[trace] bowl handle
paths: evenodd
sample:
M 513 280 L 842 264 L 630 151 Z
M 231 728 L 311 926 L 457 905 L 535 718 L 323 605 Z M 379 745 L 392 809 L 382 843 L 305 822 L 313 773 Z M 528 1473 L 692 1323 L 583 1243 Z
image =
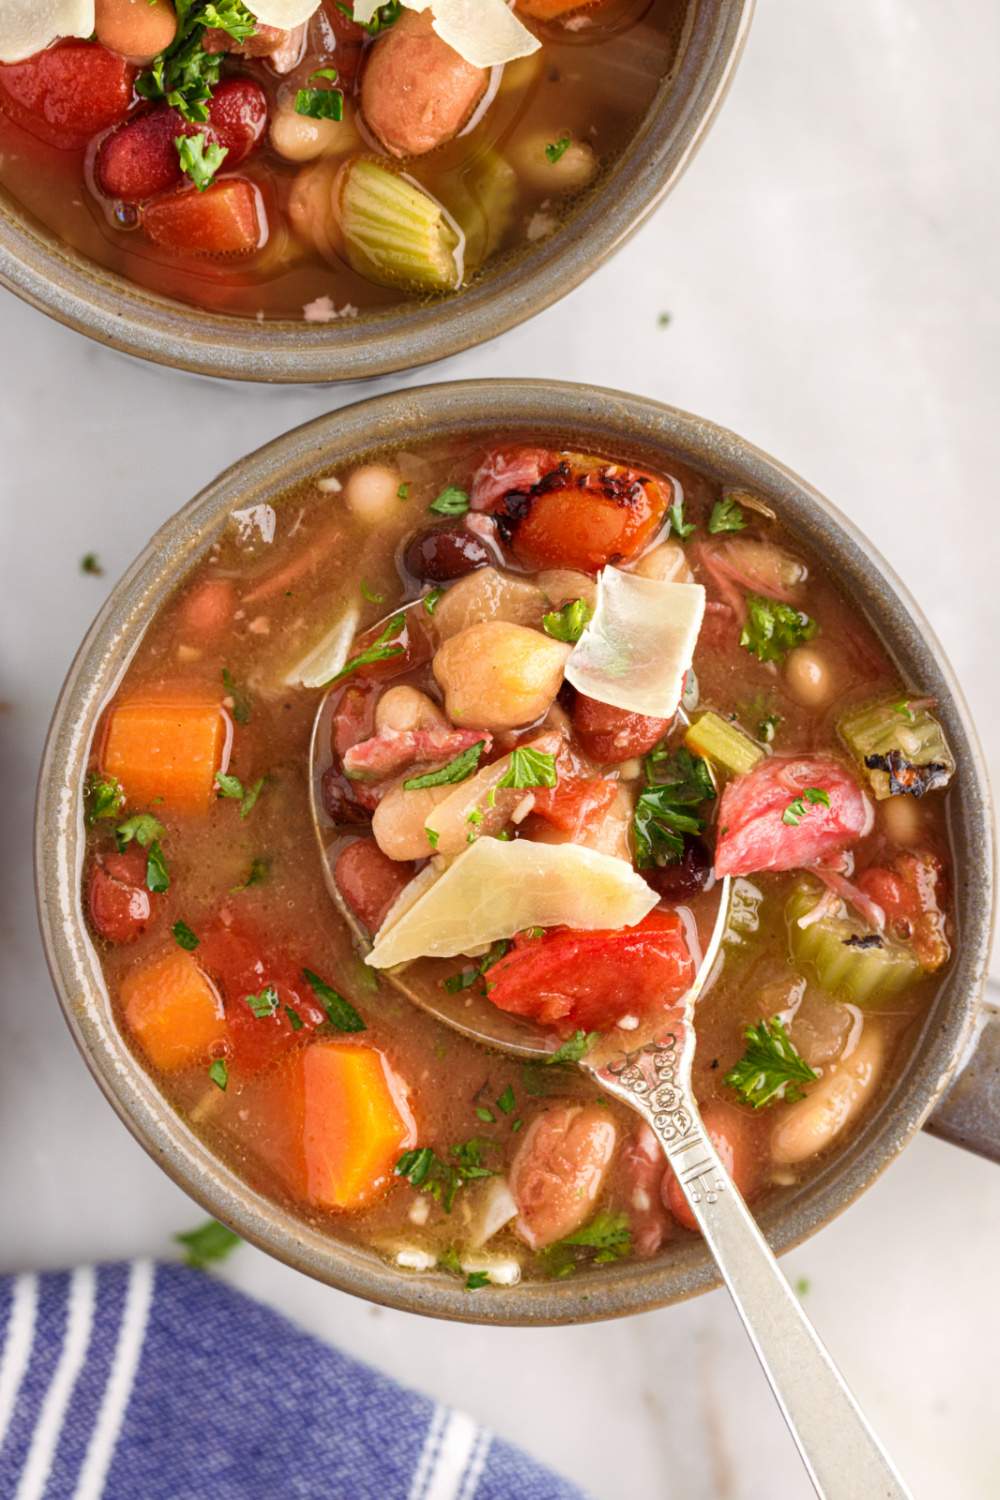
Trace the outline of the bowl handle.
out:
M 936 1107 L 924 1127 L 932 1134 L 1000 1163 L 1000 979 L 989 979 L 976 1034 L 954 1083 Z

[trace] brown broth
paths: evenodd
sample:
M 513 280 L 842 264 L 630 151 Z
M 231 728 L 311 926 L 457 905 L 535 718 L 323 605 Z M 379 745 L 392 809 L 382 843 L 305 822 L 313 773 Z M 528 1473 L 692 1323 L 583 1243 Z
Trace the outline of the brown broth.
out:
M 479 1137 L 487 1165 L 502 1171 L 518 1145 L 519 1132 L 554 1100 L 597 1095 L 574 1069 L 521 1064 L 466 1041 L 412 1006 L 360 962 L 347 929 L 326 893 L 309 813 L 308 746 L 320 691 L 286 686 L 283 677 L 347 607 L 360 602 L 360 630 L 421 593 L 398 565 L 402 539 L 429 521 L 428 503 L 449 484 L 466 489 L 483 456 L 483 444 L 457 440 L 376 457 L 395 467 L 408 492 L 373 527 L 352 514 L 341 490 L 316 485 L 338 477 L 321 473 L 275 502 L 275 538 L 267 544 L 246 516 L 233 523 L 151 622 L 113 700 L 166 695 L 179 684 L 218 696 L 224 668 L 251 709 L 248 722 L 236 725 L 231 771 L 247 786 L 266 776 L 258 802 L 245 820 L 234 801 L 217 800 L 204 817 L 180 817 L 158 808 L 172 885 L 152 926 L 127 947 L 96 940 L 111 995 L 143 959 L 170 946 L 170 926 L 180 919 L 198 934 L 224 904 L 297 969 L 307 964 L 352 1001 L 366 1021 L 364 1041 L 381 1048 L 410 1088 L 419 1141 L 446 1157 L 452 1144 Z M 881 1033 L 887 1060 L 882 1081 L 860 1117 L 866 1119 L 909 1056 L 935 985 L 931 977 L 913 985 L 884 1009 L 849 1015 L 789 964 L 784 904 L 797 875 L 761 874 L 741 880 L 720 967 L 698 1006 L 695 1081 L 700 1102 L 735 1101 L 722 1079 L 744 1051 L 743 1030 L 765 1014 L 792 1009 L 791 1035 L 820 1065 L 835 1056 L 850 1022 Z M 752 734 L 766 714 L 780 716 L 773 747 L 784 752 L 842 751 L 832 725 L 848 703 L 907 691 L 890 657 L 817 558 L 774 522 L 746 511 L 751 533 L 783 545 L 808 562 L 807 606 L 831 660 L 843 673 L 844 688 L 830 709 L 817 714 L 793 701 L 780 669 L 759 663 L 739 646 L 735 629 L 709 613 L 694 657 L 702 706 L 736 717 Z M 235 1079 L 222 1094 L 199 1067 L 157 1078 L 167 1098 L 238 1173 L 312 1223 L 392 1255 L 402 1245 L 443 1255 L 461 1243 L 467 1214 L 482 1184 L 463 1186 L 450 1216 L 433 1204 L 426 1224 L 411 1221 L 417 1195 L 402 1181 L 359 1213 L 330 1213 L 289 1195 L 253 1112 L 253 1088 Z M 755 1113 L 742 1108 L 762 1199 L 791 1192 L 842 1150 L 853 1129 L 801 1167 L 777 1169 L 768 1157 L 771 1126 L 789 1106 L 781 1102 Z M 214 645 L 183 626 L 185 606 L 205 579 L 230 579 L 241 601 L 231 625 Z M 699 474 L 672 464 L 667 472 L 684 491 L 687 519 L 697 524 L 686 553 L 697 575 L 707 516 L 720 491 Z M 914 805 L 924 846 L 947 864 L 946 799 L 938 793 Z M 631 1213 L 636 1194 L 621 1146 L 602 1206 Z M 517 1255 L 526 1276 L 548 1274 L 552 1267 L 504 1229 L 489 1249 Z M 882 857 L 889 843 L 881 804 L 873 830 L 854 850 L 859 871 Z M 709 890 L 688 902 L 703 927 L 712 921 L 715 899 Z M 611 1101 L 622 1143 L 635 1136 L 635 1118 Z M 94 851 L 110 847 L 111 824 L 99 821 L 90 835 Z M 240 890 L 255 859 L 268 863 L 263 882 Z M 509 1086 L 515 1104 L 508 1114 L 495 1104 Z M 423 667 L 399 680 L 429 684 Z M 451 962 L 430 972 L 453 972 L 462 965 Z

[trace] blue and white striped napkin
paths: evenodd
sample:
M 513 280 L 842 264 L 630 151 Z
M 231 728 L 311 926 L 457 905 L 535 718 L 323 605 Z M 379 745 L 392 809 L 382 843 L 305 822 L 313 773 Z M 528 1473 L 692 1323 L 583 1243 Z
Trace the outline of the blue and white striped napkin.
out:
M 0 1498 L 6 1500 L 297 1500 L 581 1500 L 580 1492 L 463 1414 L 416 1394 L 311 1337 L 213 1277 L 180 1265 L 137 1262 L 0 1278 Z

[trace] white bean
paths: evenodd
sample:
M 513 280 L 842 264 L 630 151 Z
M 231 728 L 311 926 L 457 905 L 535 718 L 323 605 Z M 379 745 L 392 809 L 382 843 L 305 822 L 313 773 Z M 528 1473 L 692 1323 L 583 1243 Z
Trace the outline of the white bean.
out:
M 433 660 L 433 672 L 444 693 L 446 713 L 455 725 L 499 731 L 529 725 L 542 717 L 554 701 L 562 683 L 564 666 L 571 648 L 536 631 L 514 624 L 494 620 L 471 626 L 442 644 Z
M 427 730 L 443 726 L 447 723 L 440 709 L 427 694 L 407 685 L 389 687 L 378 700 L 375 710 L 375 729 L 380 733 L 389 730 L 400 732 Z
M 393 515 L 398 515 L 400 508 L 398 493 L 401 480 L 398 470 L 384 464 L 369 464 L 356 469 L 347 479 L 344 493 L 347 504 L 357 517 L 369 526 L 376 527 Z
M 664 542 L 645 554 L 637 563 L 634 571 L 645 577 L 660 581 L 689 583 L 695 581 L 683 547 L 678 542 Z
M 920 803 L 913 797 L 905 795 L 895 795 L 876 803 L 878 818 L 887 836 L 892 843 L 902 847 L 914 847 L 923 841 L 925 831 L 923 810 Z
M 404 861 L 429 857 L 434 851 L 424 826 L 437 804 L 453 791 L 450 786 L 404 790 L 401 784 L 389 790 L 378 804 L 372 819 L 372 832 L 382 852 L 392 859 Z
M 853 1122 L 874 1093 L 882 1073 L 884 1060 L 884 1041 L 878 1026 L 868 1021 L 858 1043 L 849 1056 L 826 1071 L 817 1083 L 808 1085 L 805 1098 L 783 1110 L 774 1127 L 771 1138 L 771 1158 L 778 1165 L 794 1165 L 822 1151 Z
M 311 117 L 297 113 L 294 109 L 279 109 L 273 116 L 270 127 L 270 142 L 285 159 L 297 162 L 310 161 L 322 156 L 345 154 L 358 146 L 360 138 L 352 120 L 348 117 L 340 121 Z
M 572 138 L 559 155 L 555 155 L 556 149 L 563 144 L 566 135 L 556 131 L 552 134 L 536 133 L 528 137 L 511 150 L 512 161 L 523 183 L 535 191 L 561 195 L 579 191 L 588 185 L 596 173 L 598 162 L 591 145 Z M 552 147 L 552 156 L 546 153 Z
M 439 641 L 444 641 L 473 625 L 491 620 L 499 620 L 525 625 L 537 625 L 549 605 L 539 587 L 522 579 L 509 576 L 492 567 L 486 567 L 477 570 L 456 581 L 439 601 L 433 616 L 434 625 Z
M 822 652 L 813 646 L 798 646 L 789 653 L 784 666 L 785 684 L 789 694 L 805 708 L 822 708 L 836 696 L 837 686 L 835 676 Z

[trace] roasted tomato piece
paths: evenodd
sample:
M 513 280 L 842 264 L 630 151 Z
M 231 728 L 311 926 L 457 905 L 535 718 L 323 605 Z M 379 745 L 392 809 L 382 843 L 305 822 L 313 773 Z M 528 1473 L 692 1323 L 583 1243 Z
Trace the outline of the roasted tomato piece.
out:
M 718 817 L 719 835 L 714 858 L 717 877 L 804 868 L 856 842 L 872 830 L 874 814 L 870 801 L 850 771 L 832 757 L 772 756 L 729 783 L 722 796 Z
M 164 249 L 181 254 L 230 258 L 252 254 L 261 244 L 262 226 L 258 210 L 258 194 L 250 182 L 240 178 L 228 178 L 214 184 L 203 192 L 193 188 L 177 192 L 148 204 L 143 215 L 143 227 L 147 238 Z
M 564 775 L 560 764 L 558 784 L 552 788 L 539 788 L 535 790 L 533 812 L 573 839 L 577 839 L 588 825 L 598 820 L 609 808 L 617 796 L 619 783 L 600 777 Z
M 200 967 L 215 983 L 223 997 L 230 1064 L 245 1078 L 259 1072 L 291 1047 L 299 1034 L 311 1032 L 327 1018 L 301 975 L 301 967 L 284 952 L 279 952 L 255 927 L 229 919 L 225 911 L 200 931 L 196 956 Z M 255 997 L 256 1005 L 252 1007 L 248 997 Z
M 746 1111 L 720 1101 L 711 1101 L 702 1112 L 703 1123 L 729 1175 L 745 1200 L 750 1201 L 759 1189 L 763 1171 L 762 1148 L 756 1119 Z M 672 1168 L 668 1166 L 662 1178 L 662 1198 L 672 1216 L 685 1228 L 698 1234 L 700 1230 Z
M 947 933 L 945 878 L 941 861 L 929 852 L 903 852 L 894 857 L 887 867 L 872 867 L 858 881 L 861 890 L 881 905 L 894 936 L 911 944 L 922 967 L 932 973 L 947 963 L 951 951 Z
M 633 757 L 646 754 L 667 732 L 671 721 L 635 713 L 602 703 L 577 692 L 573 703 L 572 716 L 574 729 L 585 752 L 600 764 L 619 764 Z
M 501 1009 L 558 1029 L 564 1035 L 577 1029 L 606 1032 L 627 1016 L 641 1017 L 668 1007 L 688 988 L 694 976 L 694 965 L 680 920 L 674 913 L 654 911 L 634 927 L 617 930 L 579 931 L 556 929 L 539 938 L 518 937 L 511 952 L 490 968 L 486 987 L 489 999 Z
M 662 522 L 672 498 L 672 483 L 596 457 L 568 453 L 558 455 L 555 464 L 534 483 L 524 488 L 509 488 L 489 503 L 501 537 L 521 563 L 532 568 L 560 567 L 595 573 L 607 564 L 625 561 L 636 555 L 651 539 Z M 510 466 L 514 469 L 514 454 L 509 456 Z
M 535 1118 L 524 1135 L 510 1168 L 509 1185 L 519 1211 L 515 1227 L 520 1237 L 534 1250 L 542 1249 L 579 1229 L 591 1216 L 605 1182 L 614 1155 L 617 1133 L 615 1123 L 608 1110 L 601 1104 L 564 1103 L 554 1105 Z
M 31 134 L 60 150 L 83 147 L 92 135 L 123 120 L 131 104 L 137 68 L 95 42 L 69 40 L 18 63 L 0 65 L 0 105 Z
M 413 876 L 413 866 L 409 863 L 392 859 L 383 852 L 373 838 L 360 838 L 346 846 L 337 859 L 333 876 L 343 899 L 369 933 L 376 933 L 387 912 Z
M 98 856 L 90 870 L 87 893 L 88 909 L 93 927 L 100 936 L 118 945 L 132 942 L 145 931 L 152 918 L 154 907 L 162 898 L 150 892 L 146 885 L 147 854 L 141 849 L 131 848 L 123 852 Z

